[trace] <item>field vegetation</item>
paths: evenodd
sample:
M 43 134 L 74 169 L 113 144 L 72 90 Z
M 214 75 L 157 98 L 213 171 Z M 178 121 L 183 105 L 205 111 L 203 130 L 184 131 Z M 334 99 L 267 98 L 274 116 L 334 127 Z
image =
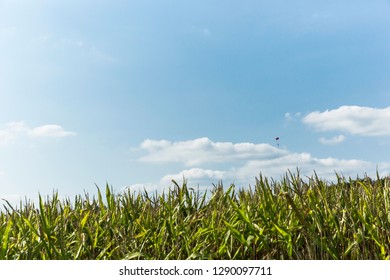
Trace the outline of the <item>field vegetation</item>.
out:
M 278 181 L 259 176 L 253 186 L 238 189 L 234 185 L 223 187 L 221 182 L 206 192 L 201 192 L 188 186 L 185 180 L 180 185 L 173 180 L 173 187 L 164 193 L 133 192 L 129 190 L 117 194 L 107 185 L 104 192 L 99 189 L 95 198 L 86 194 L 60 200 L 57 191 L 46 197 L 39 196 L 38 205 L 26 200 L 16 207 L 4 200 L 4 210 L 0 214 L 0 259 L 20 259 L 24 260 L 43 259 L 84 260 L 107 259 L 245 259 L 288 259 L 311 260 L 373 259 L 377 260 L 390 259 L 390 178 L 345 179 L 339 175 L 336 183 L 330 183 L 315 176 L 302 180 L 298 173 L 289 173 Z

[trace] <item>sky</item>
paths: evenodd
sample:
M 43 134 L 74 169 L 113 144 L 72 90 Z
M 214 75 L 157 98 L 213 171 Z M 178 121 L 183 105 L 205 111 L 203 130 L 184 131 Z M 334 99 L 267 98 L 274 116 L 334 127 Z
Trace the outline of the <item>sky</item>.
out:
M 61 197 L 96 192 L 96 185 L 103 189 L 107 183 L 117 192 L 127 189 L 134 190 L 162 191 L 172 185 L 172 178 L 180 184 L 185 177 L 189 186 L 207 188 L 221 181 L 226 187 L 233 183 L 240 188 L 252 185 L 260 174 L 278 180 L 288 172 L 298 170 L 303 177 L 317 176 L 332 181 L 336 173 L 355 178 L 378 173 L 382 176 L 390 175 L 390 14 L 390 1 L 381 0 L 327 1 L 299 0 L 196 1 L 162 0 L 141 1 L 63 0 L 0 0 L 0 198 L 11 201 L 51 194 L 56 190 Z

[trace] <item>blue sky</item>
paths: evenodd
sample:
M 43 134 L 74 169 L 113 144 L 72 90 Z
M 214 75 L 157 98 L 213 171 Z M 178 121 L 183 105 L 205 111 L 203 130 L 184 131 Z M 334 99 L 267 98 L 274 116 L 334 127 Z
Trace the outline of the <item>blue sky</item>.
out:
M 298 167 L 303 175 L 311 176 L 314 169 L 321 177 L 332 180 L 335 171 L 351 177 L 375 174 L 377 168 L 382 176 L 390 174 L 390 1 L 166 1 L 22 1 L 0 0 L 0 197 L 14 201 L 26 196 L 31 198 L 57 190 L 62 197 L 96 191 L 95 183 L 102 188 L 107 183 L 118 191 L 124 188 L 158 190 L 170 186 L 170 179 L 181 181 L 184 175 L 192 186 L 210 186 L 222 179 L 226 186 L 233 182 L 239 186 L 253 184 L 259 173 L 278 179 L 289 169 L 294 170 Z

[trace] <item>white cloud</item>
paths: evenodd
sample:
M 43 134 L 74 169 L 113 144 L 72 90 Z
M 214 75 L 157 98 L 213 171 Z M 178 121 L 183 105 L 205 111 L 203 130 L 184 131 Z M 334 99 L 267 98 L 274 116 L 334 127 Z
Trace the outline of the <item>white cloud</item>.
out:
M 390 136 L 390 107 L 381 109 L 375 108 L 355 106 L 341 106 L 339 108 L 322 112 L 316 111 L 310 113 L 303 118 L 303 122 L 308 125 L 311 126 L 320 131 L 337 131 L 346 132 L 354 135 L 369 136 Z
M 317 158 L 308 153 L 296 153 L 274 147 L 268 144 L 214 142 L 205 137 L 193 140 L 178 142 L 146 140 L 141 144 L 142 149 L 149 154 L 140 158 L 140 160 L 152 163 L 180 163 L 195 166 L 189 169 L 181 168 L 176 172 L 161 177 L 160 181 L 153 186 L 168 187 L 172 179 L 180 182 L 184 177 L 192 185 L 208 186 L 221 180 L 226 184 L 234 183 L 241 186 L 246 186 L 254 183 L 255 179 L 259 174 L 279 180 L 289 170 L 293 172 L 298 168 L 303 176 L 311 176 L 316 172 L 322 179 L 336 180 L 336 172 L 341 175 L 354 177 L 367 175 L 374 176 L 377 168 L 381 176 L 389 175 L 390 162 L 377 163 L 356 159 L 342 159 L 330 157 L 324 158 Z M 345 137 L 341 135 L 335 137 L 331 142 L 342 141 Z M 225 167 L 217 169 L 215 164 L 223 162 Z
M 239 168 L 235 174 L 240 181 L 245 182 L 250 178 L 256 176 L 260 172 L 267 176 L 277 179 L 284 175 L 287 170 L 294 172 L 297 167 L 303 176 L 312 176 L 315 171 L 321 178 L 329 180 L 335 180 L 335 172 L 344 174 L 352 177 L 358 174 L 362 175 L 364 172 L 375 171 L 376 165 L 366 161 L 354 159 L 349 160 L 327 157 L 329 158 L 317 158 L 308 153 L 291 153 L 285 156 L 271 160 L 265 161 L 249 161 L 243 166 Z M 390 166 L 388 165 L 382 167 L 385 168 Z
M 199 168 L 186 169 L 173 174 L 169 174 L 162 177 L 158 183 L 151 184 L 155 189 L 169 187 L 172 179 L 180 183 L 184 177 L 191 186 L 198 185 L 204 188 L 216 183 L 222 180 L 224 184 L 234 183 L 238 186 L 244 186 L 253 185 L 255 181 L 255 177 L 259 177 L 260 173 L 264 176 L 278 180 L 290 170 L 295 174 L 297 167 L 303 179 L 313 176 L 315 171 L 320 178 L 331 181 L 336 180 L 336 173 L 342 176 L 356 178 L 356 176 L 362 177 L 366 175 L 374 176 L 378 166 L 379 176 L 385 176 L 389 175 L 390 163 L 381 163 L 377 166 L 375 163 L 354 159 L 349 160 L 333 158 L 316 158 L 307 153 L 292 153 L 282 157 L 268 160 L 250 160 L 240 166 L 235 167 L 231 167 L 226 170 L 216 170 Z
M 35 137 L 61 137 L 74 136 L 77 134 L 74 132 L 64 130 L 61 126 L 57 125 L 43 125 L 45 126 L 41 126 L 28 130 L 28 135 Z
M 60 137 L 75 136 L 76 134 L 75 132 L 67 131 L 58 125 L 45 125 L 33 128 L 28 127 L 23 121 L 19 121 L 15 122 L 11 122 L 4 125 L 0 130 L 0 146 L 4 146 L 9 144 L 16 140 L 19 137 L 32 137 L 36 138 L 41 137 Z
M 174 162 L 181 162 L 188 166 L 193 166 L 209 162 L 210 163 L 219 163 L 246 160 L 259 158 L 264 159 L 270 158 L 282 155 L 287 152 L 268 144 L 238 143 L 234 144 L 230 142 L 214 142 L 205 137 L 187 141 L 172 142 L 165 140 L 158 141 L 154 140 L 146 140 L 141 144 L 141 148 L 149 153 L 138 160 L 145 162 L 159 163 Z
M 167 186 L 173 180 L 177 181 L 178 182 L 184 178 L 191 181 L 196 181 L 199 183 L 197 184 L 205 183 L 209 185 L 211 181 L 212 182 L 218 181 L 224 179 L 226 176 L 227 172 L 225 171 L 214 170 L 198 168 L 191 168 L 193 169 L 183 170 L 176 174 L 172 174 L 166 175 L 160 180 L 160 183 Z
M 340 143 L 344 141 L 347 138 L 343 135 L 339 135 L 331 138 L 325 138 L 323 137 L 319 138 L 319 142 L 322 144 L 327 145 L 335 145 Z

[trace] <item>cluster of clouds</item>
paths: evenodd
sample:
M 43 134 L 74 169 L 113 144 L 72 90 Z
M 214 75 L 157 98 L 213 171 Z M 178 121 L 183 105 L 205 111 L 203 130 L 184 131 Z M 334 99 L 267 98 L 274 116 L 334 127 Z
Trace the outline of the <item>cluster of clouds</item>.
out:
M 381 176 L 389 176 L 390 162 L 384 162 L 376 163 L 359 159 L 347 159 L 331 157 L 318 157 L 306 152 L 294 152 L 280 147 L 265 143 L 248 143 L 217 142 L 205 137 L 183 141 L 175 141 L 146 139 L 137 147 L 143 154 L 138 158 L 139 162 L 157 165 L 170 165 L 176 171 L 164 175 L 156 182 L 149 184 L 155 187 L 165 187 L 171 185 L 172 180 L 180 182 L 184 178 L 191 183 L 201 186 L 209 186 L 220 181 L 231 183 L 244 186 L 254 183 L 256 176 L 262 175 L 276 179 L 280 178 L 288 170 L 295 172 L 297 168 L 303 176 L 312 176 L 314 171 L 322 178 L 333 181 L 336 177 L 336 172 L 341 175 L 352 176 L 363 176 L 367 173 L 378 171 Z M 303 116 L 299 113 L 295 114 L 286 113 L 285 117 L 289 121 L 297 120 L 320 134 L 334 132 L 335 136 L 329 138 L 319 137 L 319 143 L 326 145 L 333 145 L 342 144 L 347 136 L 372 137 L 390 137 L 390 107 L 380 109 L 367 107 L 353 106 L 342 106 L 332 110 L 310 112 Z M 46 137 L 57 138 L 75 136 L 75 132 L 66 130 L 60 125 L 52 124 L 33 127 L 28 126 L 24 121 L 6 123 L 0 129 L 0 147 L 10 144 L 20 138 L 41 138 Z M 149 187 L 146 185 L 135 185 L 131 187 Z
M 157 164 L 177 163 L 181 163 L 187 168 L 177 173 L 169 174 L 162 177 L 158 185 L 168 186 L 172 180 L 180 181 L 184 178 L 190 182 L 196 183 L 202 185 L 210 185 L 210 183 L 216 183 L 221 180 L 231 182 L 242 185 L 247 185 L 253 183 L 255 178 L 260 172 L 267 177 L 279 178 L 282 172 L 289 170 L 293 172 L 298 168 L 303 175 L 312 176 L 314 171 L 323 178 L 331 180 L 336 177 L 336 172 L 342 172 L 342 174 L 362 175 L 368 170 L 376 170 L 375 164 L 366 161 L 355 159 L 339 159 L 330 157 L 324 158 L 317 158 L 308 153 L 295 153 L 267 144 L 240 143 L 222 142 L 214 142 L 207 138 L 200 138 L 192 140 L 172 142 L 165 140 L 158 141 L 150 140 L 145 140 L 140 146 L 147 154 L 139 158 L 139 161 Z M 222 162 L 230 167 L 223 169 L 217 169 L 203 168 L 203 166 L 209 165 L 216 166 Z M 380 166 L 382 174 L 390 166 L 387 162 Z
M 163 176 L 157 184 L 166 186 L 170 184 L 171 180 L 180 181 L 184 178 L 189 181 L 201 185 L 209 185 L 221 180 L 243 185 L 252 184 L 260 172 L 267 177 L 278 178 L 283 176 L 282 172 L 289 170 L 293 172 L 298 168 L 301 174 L 307 176 L 312 176 L 314 171 L 321 177 L 328 180 L 335 180 L 336 172 L 340 175 L 353 176 L 363 176 L 369 171 L 378 171 L 383 177 L 389 174 L 390 162 L 375 163 L 359 159 L 343 159 L 331 157 L 319 158 L 307 153 L 296 153 L 268 144 L 215 142 L 205 137 L 186 141 L 153 140 L 149 139 L 142 142 L 139 148 L 145 153 L 138 161 L 156 164 L 181 163 L 183 167 L 181 171 Z M 346 138 L 345 134 L 370 137 L 390 136 L 390 107 L 382 109 L 356 106 L 342 106 L 336 109 L 322 112 L 316 111 L 303 116 L 299 113 L 295 114 L 286 113 L 285 117 L 288 121 L 297 120 L 319 132 L 333 132 L 342 133 L 330 138 L 320 137 L 319 142 L 325 145 L 334 145 L 342 143 Z M 220 169 L 215 167 L 222 165 Z
M 44 125 L 35 127 L 28 127 L 24 121 L 17 121 L 15 122 L 11 122 L 6 124 L 0 128 L 0 147 L 5 146 L 15 141 L 20 137 L 37 138 L 42 138 L 46 137 L 57 138 L 72 136 L 76 136 L 76 133 L 72 131 L 67 131 L 59 125 L 53 124 Z

